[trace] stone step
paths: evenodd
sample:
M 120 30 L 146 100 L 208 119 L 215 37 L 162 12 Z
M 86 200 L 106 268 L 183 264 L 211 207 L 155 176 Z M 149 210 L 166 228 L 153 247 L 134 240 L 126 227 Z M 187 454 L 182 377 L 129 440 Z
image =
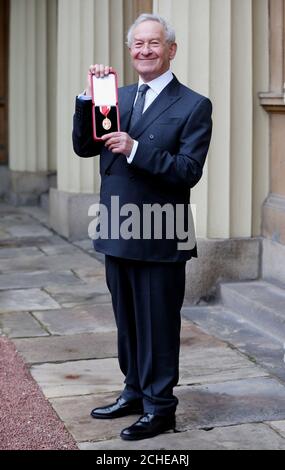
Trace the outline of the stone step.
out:
M 222 283 L 220 286 L 220 294 L 222 304 L 256 327 L 280 341 L 285 342 L 285 290 L 272 283 L 261 280 L 257 281 L 230 283 Z
M 285 383 L 284 350 L 283 341 L 270 334 L 264 329 L 258 328 L 247 320 L 241 315 L 220 304 L 206 304 L 195 306 L 191 305 L 182 307 L 182 316 L 196 325 L 205 333 L 222 341 L 239 351 L 255 364 L 257 364 L 263 368 L 271 375 Z

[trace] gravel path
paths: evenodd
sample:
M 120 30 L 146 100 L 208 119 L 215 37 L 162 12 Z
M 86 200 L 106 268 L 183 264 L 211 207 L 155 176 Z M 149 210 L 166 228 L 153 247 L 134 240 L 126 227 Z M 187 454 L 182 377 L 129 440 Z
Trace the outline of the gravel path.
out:
M 0 450 L 78 450 L 75 442 L 64 426 L 30 374 L 22 359 L 17 352 L 13 343 L 5 337 L 0 337 Z

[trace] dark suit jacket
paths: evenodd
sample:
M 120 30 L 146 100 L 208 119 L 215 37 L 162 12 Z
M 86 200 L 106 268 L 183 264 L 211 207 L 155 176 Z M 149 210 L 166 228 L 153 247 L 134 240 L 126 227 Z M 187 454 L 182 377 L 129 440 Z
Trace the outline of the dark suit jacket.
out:
M 93 141 L 92 134 L 91 102 L 77 99 L 74 119 L 73 140 L 74 150 L 79 157 L 87 158 L 100 154 L 100 168 L 101 180 L 100 203 L 106 205 L 110 213 L 112 196 L 119 196 L 120 206 L 131 203 L 142 209 L 143 204 L 170 204 L 174 206 L 183 204 L 185 208 L 185 226 L 187 230 L 187 217 L 190 198 L 190 189 L 196 185 L 200 179 L 210 143 L 212 128 L 212 106 L 210 100 L 184 86 L 175 77 L 145 112 L 139 122 L 129 132 L 128 127 L 137 88 L 136 84 L 119 89 L 119 106 L 121 117 L 121 131 L 128 131 L 131 137 L 139 142 L 138 148 L 132 163 L 128 164 L 125 156 L 112 154 L 100 143 Z M 152 231 L 151 239 L 100 239 L 94 241 L 95 250 L 113 256 L 138 260 L 175 262 L 184 261 L 197 256 L 197 247 L 187 251 L 178 251 L 177 246 L 177 237 L 168 240 L 163 230 L 163 240 L 156 240 Z

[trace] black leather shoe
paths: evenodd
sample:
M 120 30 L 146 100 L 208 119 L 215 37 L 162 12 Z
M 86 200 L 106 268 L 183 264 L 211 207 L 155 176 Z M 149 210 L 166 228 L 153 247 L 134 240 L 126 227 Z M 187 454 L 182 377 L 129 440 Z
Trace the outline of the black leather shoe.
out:
M 127 428 L 123 429 L 120 435 L 123 440 L 138 440 L 150 438 L 169 430 L 175 430 L 175 424 L 176 426 L 175 418 L 175 414 L 164 416 L 155 415 L 147 413 L 143 415 L 140 419 L 131 426 Z
M 143 406 L 141 398 L 137 400 L 127 401 L 123 397 L 119 397 L 115 403 L 101 408 L 96 408 L 91 411 L 91 417 L 98 419 L 113 419 L 122 417 L 134 414 L 143 414 Z

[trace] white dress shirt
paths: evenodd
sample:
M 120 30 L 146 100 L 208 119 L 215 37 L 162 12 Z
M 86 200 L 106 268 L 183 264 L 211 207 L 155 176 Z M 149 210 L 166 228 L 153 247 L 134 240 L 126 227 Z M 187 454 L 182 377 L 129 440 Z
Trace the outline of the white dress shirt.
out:
M 146 93 L 144 108 L 143 113 L 144 113 L 168 84 L 172 81 L 173 77 L 173 73 L 169 70 L 163 74 L 155 79 L 151 81 L 146 83 L 149 87 Z M 136 153 L 138 145 L 138 141 L 134 140 L 134 142 L 131 154 L 127 158 L 127 162 L 131 164 Z M 145 83 L 140 76 L 139 81 L 138 88 Z M 135 105 L 138 95 L 138 91 L 134 103 Z
M 146 83 L 149 87 L 146 93 L 145 100 L 144 108 L 143 112 L 145 112 L 167 85 L 172 81 L 173 77 L 173 73 L 169 70 L 163 74 L 155 79 L 149 82 L 144 82 L 141 77 L 139 78 L 138 89 L 142 84 Z M 138 145 L 138 141 L 134 140 L 134 142 L 131 154 L 127 157 L 127 161 L 129 164 L 132 162 L 137 150 Z M 83 100 L 90 100 L 92 97 L 82 94 L 77 97 Z M 138 91 L 134 103 L 135 105 L 138 95 Z

